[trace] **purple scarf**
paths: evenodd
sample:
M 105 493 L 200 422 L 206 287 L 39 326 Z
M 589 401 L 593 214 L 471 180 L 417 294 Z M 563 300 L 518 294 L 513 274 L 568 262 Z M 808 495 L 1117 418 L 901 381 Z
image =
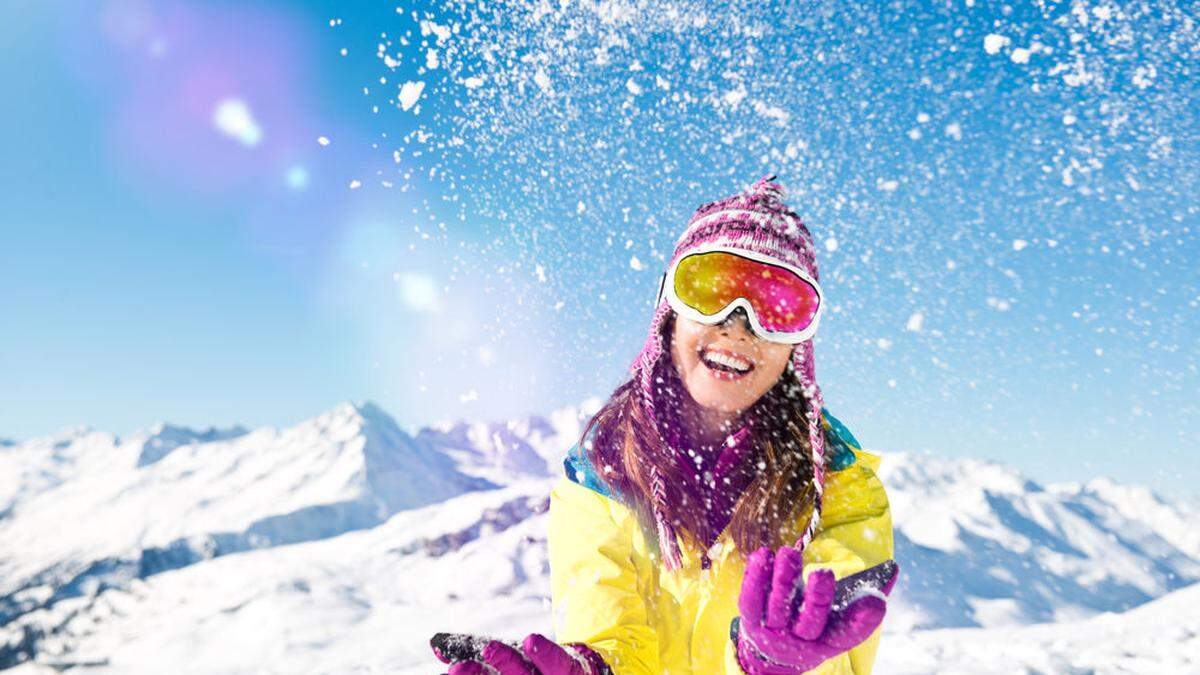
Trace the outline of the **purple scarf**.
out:
M 700 504 L 705 508 L 708 531 L 699 535 L 706 548 L 711 547 L 728 524 L 737 501 L 756 474 L 754 463 L 754 445 L 751 441 L 753 421 L 748 421 L 739 429 L 728 435 L 724 443 L 718 448 L 690 448 L 676 410 L 671 410 L 666 416 L 665 438 L 675 453 L 676 462 L 691 479 L 679 488 L 688 496 L 688 503 Z M 706 555 L 703 567 L 709 567 Z

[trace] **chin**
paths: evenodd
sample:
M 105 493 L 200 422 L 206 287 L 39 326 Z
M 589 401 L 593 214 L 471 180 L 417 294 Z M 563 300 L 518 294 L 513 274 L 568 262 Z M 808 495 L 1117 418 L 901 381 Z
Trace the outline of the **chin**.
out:
M 732 413 L 739 412 L 747 408 L 754 401 L 743 401 L 744 396 L 738 396 L 740 388 L 721 383 L 704 383 L 689 391 L 694 401 L 701 407 L 726 413 Z

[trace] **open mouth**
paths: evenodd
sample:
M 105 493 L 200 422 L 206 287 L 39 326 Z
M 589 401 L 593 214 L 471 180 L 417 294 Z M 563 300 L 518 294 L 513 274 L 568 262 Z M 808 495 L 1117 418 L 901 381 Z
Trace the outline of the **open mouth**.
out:
M 743 377 L 752 371 L 755 366 L 751 361 L 733 352 L 715 348 L 706 348 L 701 351 L 700 359 L 712 374 L 720 379 L 737 379 Z

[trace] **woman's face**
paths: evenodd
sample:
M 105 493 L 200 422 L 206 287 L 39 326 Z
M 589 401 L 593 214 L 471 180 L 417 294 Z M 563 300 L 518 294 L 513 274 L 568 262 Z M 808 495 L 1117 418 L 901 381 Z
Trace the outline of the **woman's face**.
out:
M 752 333 L 743 311 L 738 309 L 721 324 L 707 325 L 676 315 L 672 328 L 671 355 L 679 376 L 695 403 L 712 412 L 727 415 L 741 413 L 753 404 L 775 384 L 785 368 L 793 350 L 793 345 L 782 344 L 761 339 Z

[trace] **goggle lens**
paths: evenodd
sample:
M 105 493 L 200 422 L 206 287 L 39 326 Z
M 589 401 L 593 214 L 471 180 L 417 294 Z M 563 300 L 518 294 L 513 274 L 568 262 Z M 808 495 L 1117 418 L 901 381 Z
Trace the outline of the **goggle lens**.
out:
M 764 330 L 781 333 L 799 333 L 812 323 L 817 313 L 820 299 L 817 290 L 810 282 L 786 268 L 723 251 L 711 251 L 687 256 L 676 267 L 673 282 L 674 294 L 683 302 L 704 315 L 715 315 L 739 297 L 745 297 L 749 302 Z

